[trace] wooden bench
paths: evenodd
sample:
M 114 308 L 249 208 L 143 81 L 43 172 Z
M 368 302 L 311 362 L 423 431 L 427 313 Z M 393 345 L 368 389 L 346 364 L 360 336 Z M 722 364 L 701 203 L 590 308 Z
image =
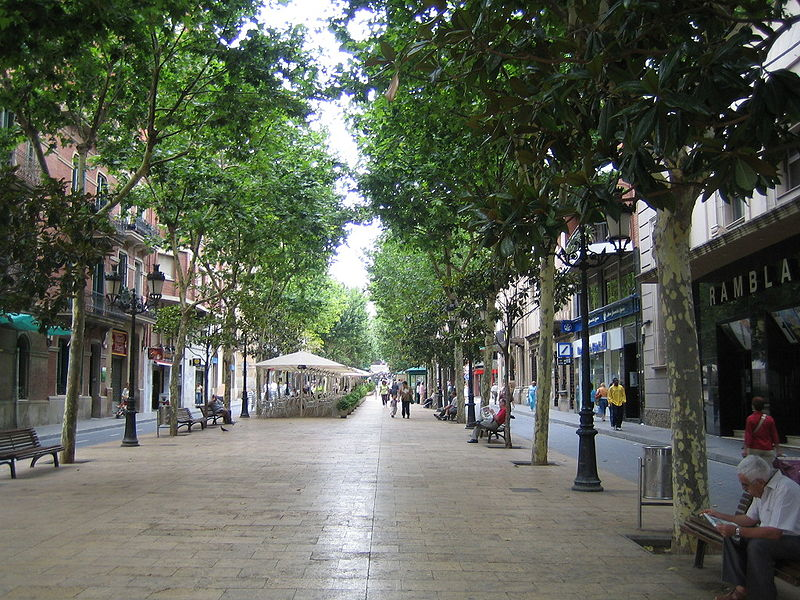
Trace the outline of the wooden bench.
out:
M 681 531 L 697 539 L 697 545 L 694 562 L 694 568 L 703 568 L 705 554 L 709 545 L 718 549 L 723 546 L 723 538 L 715 528 L 701 515 L 692 515 L 680 527 Z M 795 586 L 800 586 L 800 560 L 776 563 L 775 568 L 775 576 L 780 578 Z M 740 499 L 735 514 L 745 514 L 753 498 L 745 492 Z
M 52 455 L 55 468 L 59 466 L 57 453 L 64 450 L 63 445 L 42 446 L 34 428 L 0 431 L 0 464 L 9 464 L 12 478 L 16 478 L 16 471 L 15 462 L 19 460 L 32 459 L 30 467 L 33 468 L 37 460 L 43 456 Z
M 181 427 L 187 427 L 187 431 L 191 432 L 192 425 L 201 424 L 201 429 L 205 429 L 206 425 L 206 418 L 195 418 L 187 407 L 182 407 L 177 409 L 177 430 Z
M 218 425 L 217 420 L 223 420 L 223 415 L 219 413 L 211 411 L 207 405 L 200 405 L 200 409 L 205 426 L 210 425 Z

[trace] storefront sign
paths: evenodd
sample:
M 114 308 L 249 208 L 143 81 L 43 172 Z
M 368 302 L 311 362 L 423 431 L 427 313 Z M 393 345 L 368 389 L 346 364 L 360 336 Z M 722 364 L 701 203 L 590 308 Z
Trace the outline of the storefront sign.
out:
M 111 330 L 111 351 L 112 355 L 121 356 L 127 356 L 128 354 L 127 347 L 128 349 L 128 332 L 119 330 Z
M 163 349 L 159 347 L 149 347 L 148 350 L 148 359 L 153 360 L 163 360 Z
M 796 274 L 796 265 L 787 258 L 783 258 L 774 263 L 762 266 L 737 275 L 718 284 L 709 286 L 708 296 L 709 306 L 715 306 L 766 290 L 770 288 L 794 281 Z
M 589 313 L 589 326 L 590 328 L 634 314 L 639 311 L 638 296 L 633 295 Z M 581 318 L 572 320 L 562 320 L 561 327 L 562 332 L 567 333 L 576 332 L 582 329 L 581 322 Z

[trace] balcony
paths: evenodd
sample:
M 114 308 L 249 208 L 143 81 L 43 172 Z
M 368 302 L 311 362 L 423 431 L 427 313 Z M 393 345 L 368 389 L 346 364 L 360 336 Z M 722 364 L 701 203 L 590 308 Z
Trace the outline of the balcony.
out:
M 122 218 L 113 219 L 113 223 L 118 233 L 122 235 L 129 235 L 133 234 L 139 236 L 144 239 L 154 239 L 158 241 L 162 239 L 157 228 L 150 224 L 140 217 L 124 217 Z

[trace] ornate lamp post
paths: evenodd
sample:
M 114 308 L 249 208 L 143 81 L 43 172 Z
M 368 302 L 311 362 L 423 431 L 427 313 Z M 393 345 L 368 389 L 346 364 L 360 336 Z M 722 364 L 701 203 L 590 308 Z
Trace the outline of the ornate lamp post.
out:
M 123 283 L 123 275 L 117 271 L 108 274 L 104 277 L 110 286 L 110 290 L 106 297 L 109 303 L 116 306 L 125 313 L 131 315 L 131 320 L 129 340 L 129 374 L 127 406 L 125 412 L 125 431 L 121 446 L 139 446 L 136 428 L 136 391 L 138 386 L 137 375 L 137 355 L 133 346 L 134 342 L 137 315 L 157 306 L 162 296 L 162 292 L 165 276 L 159 269 L 159 265 L 155 264 L 152 272 L 147 275 L 149 293 L 147 298 L 137 296 L 135 290 L 127 288 Z
M 243 340 L 244 341 L 243 358 L 243 380 L 242 403 L 240 418 L 249 418 L 249 399 L 247 389 L 247 335 L 245 332 Z
M 597 471 L 595 439 L 597 432 L 593 425 L 593 416 L 592 403 L 589 397 L 591 388 L 590 380 L 591 376 L 590 363 L 588 286 L 588 271 L 601 266 L 610 258 L 625 251 L 630 240 L 628 234 L 630 230 L 630 213 L 623 212 L 619 221 L 608 219 L 609 231 L 608 241 L 612 246 L 614 252 L 608 253 L 605 247 L 600 251 L 591 250 L 587 244 L 585 225 L 579 225 L 579 249 L 568 252 L 563 249 L 558 253 L 559 258 L 565 265 L 578 268 L 580 272 L 581 361 L 581 396 L 580 425 L 577 431 L 579 442 L 577 473 L 572 489 L 576 491 L 594 492 L 603 490 Z

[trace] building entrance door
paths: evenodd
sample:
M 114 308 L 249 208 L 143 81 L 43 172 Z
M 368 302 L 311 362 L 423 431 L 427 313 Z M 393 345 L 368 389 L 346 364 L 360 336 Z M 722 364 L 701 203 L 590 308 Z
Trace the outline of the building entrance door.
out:
M 627 419 L 639 420 L 641 412 L 640 399 L 638 351 L 636 343 L 624 345 L 624 353 L 623 360 L 624 370 L 622 383 L 626 392 L 625 417 Z
M 724 436 L 732 436 L 734 429 L 744 429 L 744 421 L 751 411 L 749 404 L 752 397 L 752 342 L 750 318 L 720 324 L 717 335 L 720 411 L 720 434 Z

